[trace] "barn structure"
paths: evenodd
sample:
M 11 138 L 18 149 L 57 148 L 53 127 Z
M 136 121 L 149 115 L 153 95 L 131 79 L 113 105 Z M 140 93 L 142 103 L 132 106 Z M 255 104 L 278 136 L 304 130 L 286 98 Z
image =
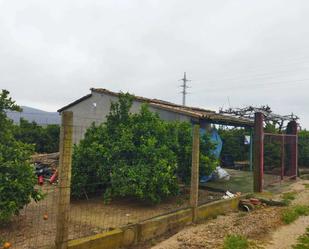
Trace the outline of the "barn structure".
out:
M 184 121 L 191 122 L 195 120 L 202 120 L 201 125 L 201 129 L 206 129 L 212 124 L 220 124 L 241 127 L 252 127 L 254 123 L 250 120 L 244 118 L 232 117 L 217 113 L 213 111 L 201 108 L 191 107 L 184 106 L 161 100 L 142 97 L 138 96 L 134 96 L 133 104 L 131 110 L 132 113 L 139 112 L 140 108 L 143 103 L 147 103 L 150 111 L 157 112 L 161 119 L 168 121 Z M 111 102 L 116 102 L 120 93 L 101 88 L 90 88 L 91 93 L 84 96 L 58 110 L 60 114 L 64 111 L 69 111 L 73 112 L 73 143 L 78 143 L 83 137 L 86 131 L 91 125 L 93 123 L 98 124 L 105 121 L 110 109 Z

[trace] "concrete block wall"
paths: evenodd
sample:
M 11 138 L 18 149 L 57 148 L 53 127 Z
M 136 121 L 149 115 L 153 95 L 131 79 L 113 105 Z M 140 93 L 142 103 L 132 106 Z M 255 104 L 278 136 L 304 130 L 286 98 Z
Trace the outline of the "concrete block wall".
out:
M 178 231 L 187 225 L 192 223 L 192 208 L 187 208 L 169 214 L 156 217 L 139 223 L 110 231 L 105 233 L 76 240 L 70 241 L 68 249 L 116 249 L 129 247 L 139 242 L 144 242 L 160 236 L 166 233 Z M 200 221 L 238 209 L 240 197 L 230 199 L 217 201 L 207 204 L 202 205 L 198 207 L 198 221 Z

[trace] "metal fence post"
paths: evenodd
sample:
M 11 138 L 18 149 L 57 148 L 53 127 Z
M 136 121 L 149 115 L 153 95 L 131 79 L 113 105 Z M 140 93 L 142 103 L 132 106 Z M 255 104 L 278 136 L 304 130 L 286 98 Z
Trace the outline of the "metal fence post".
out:
M 192 221 L 196 223 L 197 217 L 198 200 L 199 180 L 199 166 L 200 136 L 200 124 L 194 124 L 193 128 L 192 155 L 191 177 L 190 201 L 190 204 L 192 208 L 192 214 L 193 216 Z
M 64 111 L 62 114 L 62 121 L 60 135 L 60 142 L 59 175 L 59 194 L 57 215 L 56 234 L 55 245 L 56 243 L 56 249 L 67 249 L 68 242 L 69 228 L 69 220 L 70 198 L 71 170 L 72 158 L 72 145 L 73 117 L 73 113 Z
M 263 113 L 255 113 L 254 137 L 254 192 L 262 192 L 263 188 L 263 181 L 264 161 L 264 130 L 263 123 L 264 117 Z

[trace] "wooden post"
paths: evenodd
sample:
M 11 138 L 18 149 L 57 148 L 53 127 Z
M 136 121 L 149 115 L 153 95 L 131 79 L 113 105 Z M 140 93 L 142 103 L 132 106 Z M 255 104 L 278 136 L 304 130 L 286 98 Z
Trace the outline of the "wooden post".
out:
M 192 155 L 191 177 L 191 181 L 190 200 L 190 204 L 192 208 L 192 213 L 193 217 L 191 221 L 196 222 L 197 218 L 198 204 L 198 200 L 199 180 L 199 165 L 200 135 L 200 124 L 194 124 L 193 128 Z
M 59 175 L 59 184 L 58 186 L 59 190 L 59 194 L 57 215 L 56 234 L 56 238 L 55 242 L 56 246 L 56 249 L 67 249 L 68 244 L 69 226 L 69 220 L 70 198 L 71 173 L 72 153 L 72 149 L 73 113 L 64 111 L 62 114 L 62 121 L 60 135 L 60 142 Z
M 264 158 L 264 133 L 263 122 L 264 118 L 263 113 L 255 113 L 255 117 L 254 136 L 254 192 L 262 192 L 263 188 L 263 178 Z
M 298 140 L 297 133 L 298 135 L 297 126 L 297 122 L 295 121 L 290 121 L 287 126 L 287 134 L 294 135 L 295 135 L 295 137 L 291 137 L 290 140 L 290 144 L 288 145 L 289 149 L 290 161 L 291 165 L 290 176 L 292 176 L 294 180 L 295 179 L 296 179 L 298 168 Z

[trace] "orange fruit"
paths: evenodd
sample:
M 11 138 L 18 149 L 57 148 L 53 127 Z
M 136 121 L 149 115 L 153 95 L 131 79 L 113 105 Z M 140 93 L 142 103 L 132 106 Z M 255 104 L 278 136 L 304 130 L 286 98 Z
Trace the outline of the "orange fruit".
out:
M 8 242 L 5 242 L 3 246 L 4 249 L 6 249 L 11 248 L 12 244 Z
M 44 220 L 48 220 L 48 215 L 46 214 L 44 214 L 43 218 Z

